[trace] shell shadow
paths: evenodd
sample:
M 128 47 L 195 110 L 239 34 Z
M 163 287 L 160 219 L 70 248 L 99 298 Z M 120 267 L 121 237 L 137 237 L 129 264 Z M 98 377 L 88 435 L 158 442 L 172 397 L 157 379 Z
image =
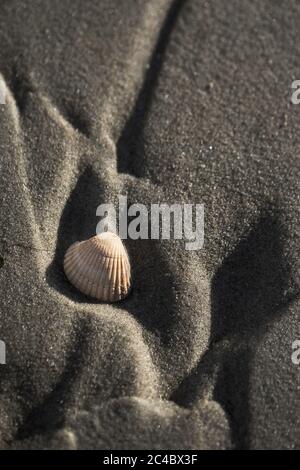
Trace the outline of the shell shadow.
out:
M 176 297 L 175 293 L 176 281 L 172 273 L 172 269 L 163 252 L 160 240 L 132 240 L 128 239 L 126 245 L 132 265 L 133 288 L 131 295 L 121 303 L 115 304 L 117 308 L 125 309 L 132 314 L 147 331 L 152 333 L 160 340 L 161 344 L 167 346 L 171 340 L 173 331 L 178 320 L 176 312 Z
M 66 279 L 63 269 L 63 261 L 64 255 L 67 249 L 72 243 L 86 239 L 96 234 L 96 226 L 98 221 L 96 217 L 96 210 L 98 206 L 104 199 L 104 191 L 103 186 L 93 171 L 91 167 L 87 167 L 78 180 L 65 205 L 60 221 L 58 231 L 56 248 L 53 260 L 46 271 L 46 279 L 49 285 L 61 293 L 78 302 L 86 302 L 91 300 L 77 291 Z

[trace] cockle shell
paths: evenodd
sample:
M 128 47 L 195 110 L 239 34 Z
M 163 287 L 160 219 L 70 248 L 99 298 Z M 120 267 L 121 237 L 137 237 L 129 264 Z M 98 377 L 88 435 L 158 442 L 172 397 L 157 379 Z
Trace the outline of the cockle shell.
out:
M 102 301 L 109 302 L 113 302 L 118 301 L 124 298 L 129 294 L 131 286 L 131 272 L 129 258 L 126 250 L 120 238 L 115 234 L 111 232 L 104 232 L 85 241 L 77 242 L 70 246 L 65 255 L 64 260 L 64 270 L 67 277 L 72 284 L 80 291 L 84 294 Z

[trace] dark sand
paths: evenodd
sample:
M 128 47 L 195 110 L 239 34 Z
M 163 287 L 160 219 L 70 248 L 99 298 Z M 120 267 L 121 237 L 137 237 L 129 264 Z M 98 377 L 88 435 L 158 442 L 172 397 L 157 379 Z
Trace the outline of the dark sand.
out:
M 0 16 L 0 70 L 7 90 L 7 103 L 0 106 L 0 188 L 1 192 L 0 233 L 0 339 L 7 343 L 7 365 L 0 365 L 0 448 L 50 448 L 151 449 L 300 448 L 300 368 L 291 362 L 292 342 L 299 337 L 299 184 L 300 106 L 290 104 L 291 82 L 300 78 L 300 6 L 298 0 L 186 0 L 30 0 L 2 0 Z M 130 241 L 127 245 L 131 257 L 135 281 L 133 294 L 125 301 L 114 305 L 99 304 L 79 294 L 66 280 L 62 271 L 63 253 L 72 242 L 92 236 L 99 219 L 94 216 L 98 204 L 116 201 L 118 194 L 128 195 L 129 203 L 182 202 L 205 203 L 205 245 L 203 250 L 188 252 L 181 241 Z

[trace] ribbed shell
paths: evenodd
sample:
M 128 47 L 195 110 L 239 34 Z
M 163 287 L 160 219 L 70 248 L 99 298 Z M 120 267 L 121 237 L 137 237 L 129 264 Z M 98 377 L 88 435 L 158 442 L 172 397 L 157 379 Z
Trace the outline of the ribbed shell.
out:
M 131 274 L 129 258 L 125 248 L 121 240 L 116 234 L 110 232 L 106 232 L 82 242 L 77 242 L 70 246 L 65 255 L 64 262 L 64 270 L 67 277 L 74 286 L 84 294 L 105 302 L 113 302 L 118 301 L 124 298 L 129 294 L 131 286 Z

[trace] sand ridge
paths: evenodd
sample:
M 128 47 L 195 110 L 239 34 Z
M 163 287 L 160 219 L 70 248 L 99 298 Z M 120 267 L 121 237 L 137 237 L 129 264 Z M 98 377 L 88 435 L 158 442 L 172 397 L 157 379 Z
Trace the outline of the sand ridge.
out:
M 13 0 L 5 4 L 0 18 L 0 69 L 7 91 L 7 103 L 0 106 L 1 207 L 0 338 L 7 343 L 7 366 L 0 366 L 0 447 L 5 448 L 166 448 L 299 448 L 299 375 L 289 360 L 289 345 L 299 334 L 298 289 L 299 255 L 299 111 L 288 103 L 288 87 L 297 72 L 297 58 L 299 54 L 297 2 L 292 0 L 288 10 L 278 2 L 259 1 L 128 1 L 106 0 L 33 2 L 29 5 Z M 100 203 L 116 201 L 119 194 L 126 194 L 129 203 L 178 202 L 205 203 L 205 246 L 197 252 L 186 252 L 181 242 L 141 240 L 127 242 L 135 281 L 132 296 L 118 305 L 99 304 L 81 295 L 67 282 L 62 269 L 63 255 L 72 242 L 93 236 L 97 222 L 96 209 Z

